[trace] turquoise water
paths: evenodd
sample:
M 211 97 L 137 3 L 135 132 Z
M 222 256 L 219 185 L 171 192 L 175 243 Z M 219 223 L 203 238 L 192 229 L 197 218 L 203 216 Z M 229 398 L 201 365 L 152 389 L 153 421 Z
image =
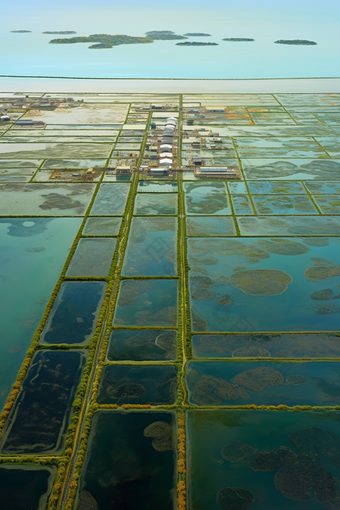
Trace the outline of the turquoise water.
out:
M 0 299 L 1 303 L 0 348 L 0 405 L 4 403 L 15 379 L 33 335 L 38 325 L 53 288 L 65 261 L 74 237 L 81 223 L 81 218 L 16 218 L 0 220 L 0 237 L 1 251 L 0 262 L 1 272 Z
M 339 430 L 339 418 L 337 413 L 293 413 L 261 411 L 257 412 L 199 411 L 188 411 L 188 454 L 189 506 L 190 510 L 222 510 L 217 504 L 217 495 L 222 488 L 229 487 L 239 488 L 249 491 L 254 499 L 250 510 L 314 510 L 337 509 L 339 493 L 334 478 L 339 478 L 340 472 L 338 459 L 340 443 Z M 268 466 L 267 470 L 256 468 L 262 452 L 270 452 L 279 447 L 289 448 L 288 452 L 292 457 L 291 464 L 280 466 Z M 239 506 L 225 506 L 224 508 L 250 508 Z M 327 495 L 322 492 L 328 486 L 330 490 Z M 323 479 L 321 486 L 318 490 L 316 485 Z M 246 454 L 242 447 L 248 449 L 248 457 Z M 317 500 L 313 491 L 319 492 Z M 320 501 L 323 497 L 325 504 Z
M 188 258 L 191 269 L 189 274 L 193 327 L 193 331 L 230 332 L 288 331 L 336 331 L 340 309 L 336 301 L 339 297 L 340 270 L 339 257 L 339 238 L 328 238 L 327 245 L 316 238 L 314 247 L 310 240 L 279 238 L 264 238 L 210 239 L 208 245 L 205 239 L 189 239 L 188 244 Z
M 129 8 L 99 8 L 94 10 L 82 6 L 80 17 L 79 11 L 54 9 L 52 17 L 47 9 L 22 19 L 17 16 L 7 19 L 0 32 L 1 64 L 1 74 L 14 75 L 137 78 L 244 78 L 332 77 L 340 75 L 334 63 L 338 60 L 339 34 L 336 23 L 336 15 L 323 9 L 302 9 L 291 17 L 289 9 L 278 12 L 259 7 L 251 9 L 214 9 L 209 6 L 192 8 L 164 9 L 158 6 L 133 8 L 133 17 Z M 52 26 L 61 29 L 74 29 L 80 37 L 96 33 L 121 34 L 141 36 L 148 30 L 172 30 L 180 35 L 191 31 L 208 32 L 212 36 L 208 38 L 190 38 L 191 41 L 204 41 L 217 42 L 219 46 L 205 47 L 194 47 L 176 46 L 176 41 L 156 41 L 151 44 L 125 45 L 96 51 L 88 49 L 89 44 L 57 45 L 48 44 L 49 40 L 58 36 L 41 34 Z M 318 46 L 292 46 L 273 44 L 276 39 L 310 39 L 318 42 Z M 246 43 L 222 42 L 225 37 L 253 37 L 256 42 Z M 19 25 L 34 31 L 27 34 L 8 33 Z

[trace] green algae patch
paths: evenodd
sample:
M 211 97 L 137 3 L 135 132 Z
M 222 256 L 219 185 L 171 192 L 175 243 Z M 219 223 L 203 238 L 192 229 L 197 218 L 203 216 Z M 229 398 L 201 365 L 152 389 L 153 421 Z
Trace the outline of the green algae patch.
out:
M 322 259 L 312 258 L 311 260 L 316 264 L 309 268 L 304 272 L 304 276 L 311 281 L 320 281 L 329 279 L 336 276 L 340 276 L 340 265 L 336 265 L 329 261 Z
M 236 288 L 241 290 L 246 294 L 254 296 L 274 296 L 279 295 L 286 291 L 289 285 L 293 280 L 290 275 L 280 270 L 268 269 L 257 269 L 255 270 L 249 270 L 236 272 L 230 278 L 230 283 Z
M 173 438 L 173 430 L 171 424 L 163 421 L 156 421 L 147 426 L 144 430 L 144 436 L 153 438 L 152 443 L 153 448 L 157 451 L 162 452 L 167 451 L 171 451 L 174 449 Z
M 250 390 L 257 392 L 261 392 L 275 386 L 281 385 L 284 380 L 283 375 L 276 370 L 269 367 L 262 367 L 258 367 L 254 369 L 247 370 L 236 375 L 231 381 L 235 384 L 241 385 Z
M 257 244 L 266 251 L 270 253 L 282 255 L 298 255 L 303 254 L 309 252 L 309 248 L 302 243 L 287 239 L 275 238 L 277 239 L 273 239 L 267 240 L 265 239 L 259 240 Z
M 248 460 L 252 456 L 256 453 L 256 449 L 250 445 L 241 441 L 235 440 L 229 443 L 228 443 L 222 448 L 221 453 L 222 458 L 229 461 L 229 462 L 238 464 Z
M 296 386 L 307 383 L 307 379 L 303 376 L 299 374 L 290 374 L 286 379 L 286 384 Z

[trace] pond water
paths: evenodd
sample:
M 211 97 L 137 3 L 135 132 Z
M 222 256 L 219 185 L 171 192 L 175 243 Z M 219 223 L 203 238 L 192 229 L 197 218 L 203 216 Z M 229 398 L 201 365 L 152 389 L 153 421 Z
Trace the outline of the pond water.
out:
M 175 456 L 174 449 L 176 429 L 176 420 L 175 413 L 167 412 L 143 412 L 96 412 L 93 421 L 85 465 L 80 481 L 80 487 L 77 510 L 97 508 L 109 508 L 113 505 L 121 510 L 134 510 L 138 500 L 138 509 L 147 510 L 151 508 L 159 508 L 166 510 L 173 510 L 175 502 Z
M 138 193 L 144 192 L 151 193 L 149 192 L 162 193 L 171 193 L 176 192 L 178 191 L 178 187 L 177 182 L 159 182 L 155 181 L 151 182 L 149 181 L 139 181 L 138 186 L 138 190 L 137 188 Z
M 340 219 L 336 217 L 309 216 L 285 216 L 287 217 L 278 216 L 264 217 L 258 216 L 256 217 L 239 217 L 237 220 L 240 230 L 242 236 L 252 235 L 257 236 L 283 236 L 287 235 L 314 236 L 327 236 L 331 235 L 340 236 Z
M 134 211 L 134 215 L 177 215 L 177 195 L 175 194 L 148 194 L 142 193 L 144 194 L 137 194 Z
M 48 498 L 51 491 L 56 472 L 56 468 L 47 466 L 42 467 L 23 465 L 3 465 L 0 466 L 0 484 L 1 488 L 0 495 L 0 504 L 1 508 L 15 510 L 44 510 L 47 508 Z
M 244 405 L 248 404 L 265 405 L 286 405 L 335 406 L 340 404 L 340 363 L 318 362 L 283 363 L 271 362 L 205 362 L 189 362 L 186 378 L 189 394 L 189 400 L 191 404 L 212 406 L 225 405 Z
M 89 217 L 86 222 L 82 234 L 88 236 L 115 236 L 119 234 L 120 227 L 121 223 L 121 218 L 111 217 Z
M 114 321 L 113 321 L 116 326 L 122 325 L 127 326 L 160 326 L 164 327 L 168 326 L 172 327 L 177 325 L 177 279 L 148 279 L 136 280 L 130 279 L 121 281 Z
M 91 210 L 91 215 L 122 215 L 124 211 L 126 201 L 130 186 L 130 184 L 126 183 L 103 183 L 100 187 Z
M 186 211 L 188 215 L 232 215 L 226 188 L 224 183 L 212 182 L 200 182 L 198 183 L 184 183 L 185 197 Z
M 193 356 L 199 358 L 218 358 L 222 357 L 245 358 L 265 358 L 269 357 L 282 358 L 336 358 L 340 357 L 340 335 L 336 333 L 332 334 L 322 333 L 302 333 L 288 334 L 248 335 L 239 334 L 217 335 L 193 335 L 191 340 Z
M 177 367 L 169 365 L 147 365 L 139 366 L 117 365 L 104 366 L 99 390 L 98 401 L 99 404 L 149 404 L 156 405 L 169 404 L 174 404 L 176 400 L 177 384 Z
M 115 330 L 111 333 L 107 356 L 108 360 L 113 361 L 129 360 L 138 361 L 145 361 L 172 360 L 177 359 L 177 331 L 173 330 L 131 330 L 126 329 L 122 330 Z
M 339 460 L 340 442 L 338 413 L 315 412 L 295 413 L 261 411 L 257 412 L 251 411 L 232 412 L 226 411 L 188 411 L 187 433 L 189 437 L 187 454 L 189 487 L 189 508 L 200 510 L 226 510 L 230 508 L 260 510 L 268 509 L 287 510 L 324 510 L 337 508 L 340 494 L 337 480 L 340 474 Z M 247 505 L 242 504 L 246 499 Z
M 94 188 L 94 184 L 49 184 L 28 183 L 30 184 L 7 184 L 0 187 L 0 215 L 5 216 L 13 215 L 18 216 L 27 216 L 31 215 L 44 216 L 80 216 L 84 214 L 90 202 Z
M 101 306 L 105 295 L 106 283 L 102 282 L 63 282 L 43 331 L 40 338 L 40 342 L 44 344 L 84 344 L 88 342 L 93 335 Z
M 116 239 L 112 238 L 81 238 L 67 270 L 67 276 L 90 276 L 94 277 L 99 276 L 107 276 L 111 266 L 116 243 Z
M 222 236 L 232 236 L 236 235 L 236 231 L 235 224 L 233 219 L 229 217 L 219 217 L 207 216 L 209 217 L 200 216 L 199 218 L 191 217 L 187 217 L 186 221 L 187 225 L 187 235 L 190 237 L 199 237 Z
M 81 376 L 87 355 L 84 351 L 53 351 L 43 350 L 35 354 L 19 394 L 11 411 L 1 439 L 1 448 L 3 453 L 11 455 L 24 454 L 54 454 L 60 452 L 63 446 L 72 411 L 72 405 Z
M 171 276 L 176 274 L 177 270 L 176 250 L 177 218 L 152 217 L 148 218 L 132 218 L 131 228 L 122 274 L 129 276 L 141 275 L 146 276 Z
M 339 252 L 339 238 L 328 238 L 327 244 L 316 237 L 308 240 L 296 238 L 265 238 L 211 239 L 207 245 L 205 239 L 189 239 L 188 244 L 188 257 L 190 266 L 194 266 L 189 273 L 193 327 L 193 331 L 228 331 L 232 332 L 287 331 L 336 331 L 340 312 L 338 305 L 340 277 Z
M 63 267 L 74 238 L 81 223 L 81 218 L 9 218 L 0 220 L 0 235 L 1 253 L 0 258 L 1 276 L 0 295 L 2 318 L 0 329 L 0 407 L 5 401 L 30 344 L 31 339 L 38 325 L 55 284 Z

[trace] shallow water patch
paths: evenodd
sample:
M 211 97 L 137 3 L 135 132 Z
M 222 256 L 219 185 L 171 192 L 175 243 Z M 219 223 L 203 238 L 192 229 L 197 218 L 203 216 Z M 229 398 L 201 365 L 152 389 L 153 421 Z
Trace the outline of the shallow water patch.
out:
M 309 236 L 340 236 L 340 219 L 336 217 L 306 216 L 287 216 L 283 218 L 279 216 L 264 217 L 262 216 L 238 218 L 237 220 L 240 230 L 242 236 L 252 235 L 257 236 L 284 236 L 288 235 Z
M 96 197 L 90 213 L 92 215 L 122 215 L 124 211 L 126 201 L 130 186 L 130 184 L 126 183 L 105 183 L 100 186 L 98 193 Z
M 137 194 L 134 211 L 134 215 L 177 215 L 178 210 L 177 203 L 177 195 L 172 193 L 173 194 L 148 194 L 142 193 L 144 194 Z
M 232 215 L 226 188 L 224 183 L 210 182 L 196 182 L 194 183 L 184 183 L 185 197 L 186 211 L 188 215 Z
M 122 218 L 108 217 L 89 217 L 86 222 L 82 234 L 88 236 L 115 236 L 119 234 L 120 227 Z
M 120 330 L 113 330 L 110 336 L 110 341 L 107 354 L 108 361 L 119 361 L 123 360 L 142 361 L 152 361 L 173 360 L 177 359 L 177 330 L 130 330 L 126 329 Z
M 234 222 L 232 218 L 228 217 L 204 217 L 202 216 L 198 218 L 192 217 L 186 217 L 187 229 L 187 235 L 190 237 L 199 237 L 222 236 L 232 236 L 236 235 L 236 230 Z

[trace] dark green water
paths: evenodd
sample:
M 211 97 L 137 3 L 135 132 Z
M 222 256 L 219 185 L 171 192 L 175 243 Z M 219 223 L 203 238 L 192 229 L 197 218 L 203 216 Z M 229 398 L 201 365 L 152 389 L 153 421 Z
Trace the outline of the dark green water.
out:
M 32 466 L 16 466 L 2 465 L 0 468 L 0 508 L 4 510 L 45 510 L 47 507 L 47 502 L 55 475 L 56 470 L 55 468 Z
M 174 413 L 166 412 L 98 412 L 94 417 L 85 466 L 80 482 L 80 496 L 78 502 L 77 510 L 95 509 L 137 510 L 152 510 L 156 509 L 169 510 L 174 509 L 175 491 L 175 454 L 172 449 L 171 440 L 175 433 L 176 422 Z M 152 427 L 157 435 L 157 429 L 163 431 L 163 436 L 157 439 L 153 434 Z M 149 431 L 144 432 L 148 426 Z
M 111 334 L 107 356 L 110 361 L 130 360 L 137 361 L 142 361 L 147 360 L 151 361 L 177 359 L 177 331 L 173 330 L 114 330 Z
M 177 387 L 177 369 L 175 366 L 155 365 L 133 366 L 125 365 L 112 365 L 104 367 L 99 390 L 98 404 L 149 404 L 158 405 L 175 403 Z
M 106 282 L 64 282 L 61 287 L 40 339 L 40 343 L 55 344 L 65 343 L 68 344 L 79 344 L 86 343 L 93 335 L 100 308 L 103 301 L 106 287 Z
M 188 439 L 187 467 L 189 486 L 189 499 L 188 510 L 219 510 L 216 499 L 220 490 L 227 487 L 241 488 L 250 492 L 254 499 L 250 510 L 337 510 L 339 506 L 340 491 L 336 480 L 340 475 L 340 437 L 339 428 L 340 418 L 338 413 L 308 413 L 257 411 L 232 412 L 224 411 L 188 411 L 188 422 L 187 429 Z M 268 463 L 266 456 L 256 456 L 259 452 L 270 452 L 274 449 L 282 446 L 290 448 L 291 462 L 283 465 L 281 473 L 279 467 L 283 463 Z M 239 504 L 235 506 L 225 506 L 225 510 L 229 508 L 238 509 L 244 508 Z M 264 457 L 266 461 L 261 466 L 260 461 Z M 233 441 L 247 443 L 242 445 Z
M 73 276 L 77 277 L 82 276 L 107 276 L 111 265 L 116 243 L 116 239 L 112 238 L 81 238 L 75 252 L 72 258 L 67 272 L 67 276 Z
M 22 454 L 53 454 L 59 452 L 63 446 L 72 410 L 72 405 L 86 359 L 84 351 L 46 351 L 37 351 L 34 357 L 17 399 L 7 421 L 7 425 L 2 435 L 1 448 L 3 453 L 11 455 Z

